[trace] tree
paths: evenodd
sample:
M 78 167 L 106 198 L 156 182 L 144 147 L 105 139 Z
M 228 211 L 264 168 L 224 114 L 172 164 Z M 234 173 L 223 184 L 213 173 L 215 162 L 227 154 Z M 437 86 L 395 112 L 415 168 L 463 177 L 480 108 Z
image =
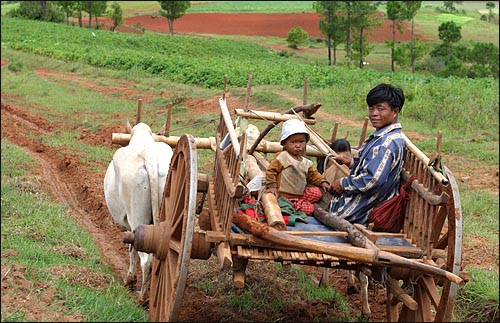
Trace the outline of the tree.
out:
M 66 17 L 66 22 L 69 26 L 69 17 L 73 16 L 75 13 L 78 6 L 79 1 L 55 1 L 55 4 L 61 8 L 61 10 L 65 13 Z
M 117 26 L 119 26 L 123 24 L 123 20 L 122 9 L 120 5 L 115 1 L 111 4 L 110 12 L 109 10 L 108 15 L 113 21 L 113 24 L 110 29 L 111 31 L 115 30 Z
M 107 3 L 107 1 L 81 1 L 81 9 L 89 14 L 89 27 L 91 27 L 92 23 L 91 24 L 92 18 L 94 15 L 96 19 L 96 26 L 98 22 L 97 17 L 102 14 L 106 11 Z
M 472 65 L 468 73 L 468 77 L 486 77 L 491 76 L 498 80 L 499 76 L 499 48 L 492 43 L 481 43 L 479 42 L 474 44 L 472 48 L 468 49 L 466 53 L 467 59 Z
M 52 22 L 64 22 L 64 14 L 57 8 L 56 4 L 51 1 L 21 1 L 18 8 L 12 10 L 9 14 L 13 17 L 20 17 L 28 19 L 45 21 Z
M 491 22 L 491 19 L 494 18 L 495 14 L 492 11 L 496 6 L 494 2 L 490 1 L 489 0 L 486 4 L 486 7 L 489 11 L 488 18 L 488 22 Z
M 159 11 L 160 15 L 168 19 L 169 30 L 171 34 L 174 34 L 174 20 L 184 16 L 188 8 L 191 6 L 190 1 L 158 1 L 162 9 Z
M 448 51 L 448 56 L 447 63 L 449 63 L 451 59 L 451 43 L 456 42 L 458 42 L 461 38 L 461 27 L 456 24 L 456 23 L 452 21 L 448 21 L 441 24 L 438 28 L 438 37 L 446 43 Z
M 457 5 L 462 4 L 462 1 L 443 1 L 444 5 L 443 5 L 445 10 L 451 13 L 455 12 L 457 10 L 455 6 L 456 3 Z
M 394 55 L 396 40 L 396 30 L 397 28 L 402 35 L 403 31 L 401 23 L 404 19 L 404 4 L 400 1 L 387 1 L 386 8 L 387 12 L 387 16 L 392 22 L 392 40 L 389 44 L 391 48 L 391 69 L 393 73 L 395 70 L 394 65 L 395 61 L 394 59 Z
M 286 40 L 288 44 L 288 47 L 296 49 L 299 45 L 303 44 L 309 37 L 307 32 L 302 28 L 300 26 L 298 27 L 293 28 L 288 32 L 288 36 Z
M 414 26 L 414 18 L 418 10 L 420 9 L 422 1 L 402 1 L 405 6 L 405 15 L 407 20 L 411 20 L 411 44 L 412 42 L 411 51 L 411 65 L 412 73 L 416 72 L 415 71 L 415 52 L 414 54 L 415 48 Z
M 359 60 L 359 67 L 362 69 L 364 65 L 364 59 L 370 52 L 373 47 L 367 44 L 365 31 L 379 26 L 383 23 L 377 16 L 377 2 L 363 1 L 354 1 L 352 4 L 352 26 L 355 33 L 352 38 L 356 40 L 356 44 L 352 46 L 355 53 L 355 58 Z
M 342 18 L 337 12 L 341 7 L 341 3 L 338 1 L 318 1 L 313 3 L 313 6 L 316 10 L 322 17 L 319 22 L 319 27 L 323 35 L 327 38 L 328 56 L 328 66 L 332 65 L 331 50 L 333 45 L 333 65 L 336 65 L 336 49 L 338 45 L 345 40 L 345 30 L 342 24 L 344 20 Z

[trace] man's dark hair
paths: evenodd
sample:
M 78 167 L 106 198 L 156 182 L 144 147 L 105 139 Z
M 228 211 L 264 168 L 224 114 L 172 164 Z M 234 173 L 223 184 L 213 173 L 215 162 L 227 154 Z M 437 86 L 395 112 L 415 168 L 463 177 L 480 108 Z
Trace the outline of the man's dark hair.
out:
M 402 89 L 393 86 L 385 83 L 381 83 L 372 89 L 370 91 L 367 95 L 366 100 L 368 106 L 370 107 L 383 102 L 387 101 L 393 111 L 397 107 L 401 113 L 404 104 L 405 98 Z

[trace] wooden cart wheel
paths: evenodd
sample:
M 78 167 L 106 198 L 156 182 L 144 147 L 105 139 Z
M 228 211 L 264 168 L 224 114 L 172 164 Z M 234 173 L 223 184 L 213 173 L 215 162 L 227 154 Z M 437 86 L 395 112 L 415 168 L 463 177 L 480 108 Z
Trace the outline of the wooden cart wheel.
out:
M 439 279 L 423 274 L 418 276 L 412 275 L 407 279 L 403 281 L 403 289 L 413 296 L 418 305 L 418 309 L 414 311 L 405 306 L 401 307 L 398 321 L 403 322 L 442 322 L 451 321 L 452 317 L 452 312 L 456 294 L 458 290 L 458 285 L 445 279 Z M 433 246 L 437 249 L 447 249 L 446 270 L 458 275 L 461 269 L 462 253 L 462 216 L 461 203 L 457 184 L 455 179 L 450 170 L 445 167 L 449 182 L 448 190 L 453 199 L 438 217 L 435 222 L 435 228 L 436 232 Z M 396 317 L 390 312 L 397 310 L 391 306 L 391 299 L 387 300 L 387 322 L 393 321 Z
M 197 185 L 197 161 L 196 144 L 194 138 L 189 135 L 183 135 L 179 140 L 175 148 L 165 186 L 158 225 L 163 236 L 163 245 L 154 252 L 149 308 L 151 321 L 175 321 L 179 311 L 186 283 L 193 239 L 195 220 Z

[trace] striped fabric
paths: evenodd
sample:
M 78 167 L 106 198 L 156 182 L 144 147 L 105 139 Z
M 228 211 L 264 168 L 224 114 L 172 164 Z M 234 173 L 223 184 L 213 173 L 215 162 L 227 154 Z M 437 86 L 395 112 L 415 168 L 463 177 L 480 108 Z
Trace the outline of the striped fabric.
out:
M 342 178 L 341 182 L 344 192 L 340 195 L 335 195 L 330 204 L 330 209 L 334 215 L 340 216 L 352 223 L 366 224 L 368 217 L 368 212 L 376 205 L 398 194 L 400 177 L 400 173 L 403 163 L 405 145 L 404 140 L 401 134 L 401 123 L 394 123 L 373 133 L 362 145 L 358 151 L 358 155 L 354 157 L 354 162 L 349 176 Z

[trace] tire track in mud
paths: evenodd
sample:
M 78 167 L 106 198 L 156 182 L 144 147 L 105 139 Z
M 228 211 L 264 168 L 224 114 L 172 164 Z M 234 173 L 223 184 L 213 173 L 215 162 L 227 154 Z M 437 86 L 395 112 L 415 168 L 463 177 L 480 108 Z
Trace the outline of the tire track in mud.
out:
M 89 206 L 84 205 L 83 200 L 88 199 L 97 200 L 99 196 L 92 196 L 84 186 L 86 174 L 74 175 L 82 169 L 64 170 L 65 166 L 71 166 L 75 157 L 67 158 L 63 150 L 53 148 L 38 142 L 33 138 L 49 135 L 55 126 L 40 117 L 30 115 L 25 112 L 2 103 L 1 107 L 2 115 L 1 121 L 3 138 L 7 138 L 13 143 L 22 147 L 40 166 L 39 172 L 43 179 L 43 190 L 48 191 L 58 203 L 68 206 L 71 215 L 88 233 L 94 237 L 94 241 L 101 251 L 102 257 L 107 264 L 112 267 L 119 277 L 125 274 L 128 268 L 128 255 L 125 245 L 120 243 L 116 237 L 120 237 L 121 231 L 110 219 L 106 221 L 103 217 L 108 217 L 104 203 L 95 210 L 89 210 Z M 82 196 L 82 192 L 89 196 Z

